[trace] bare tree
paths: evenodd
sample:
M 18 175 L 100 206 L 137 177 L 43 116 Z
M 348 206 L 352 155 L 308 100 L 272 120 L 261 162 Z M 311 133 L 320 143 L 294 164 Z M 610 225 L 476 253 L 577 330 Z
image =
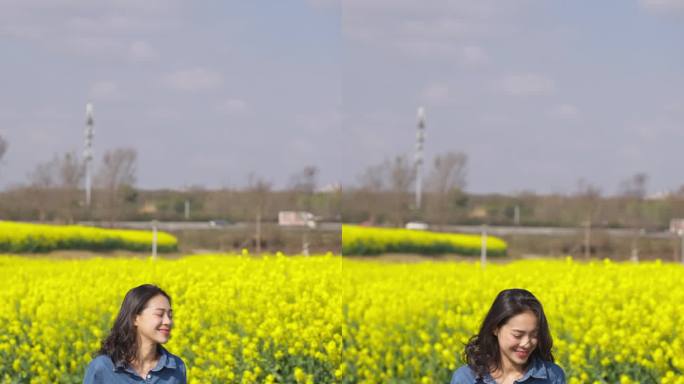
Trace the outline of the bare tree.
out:
M 57 170 L 61 186 L 73 189 L 78 189 L 84 177 L 84 168 L 82 162 L 79 161 L 75 152 L 66 152 L 61 158 L 57 158 Z
M 449 152 L 435 157 L 431 172 L 428 177 L 427 184 L 428 189 L 431 193 L 433 201 L 429 205 L 432 215 L 440 225 L 445 225 L 450 211 L 450 202 L 454 194 L 463 191 L 466 185 L 466 177 L 467 155 L 460 152 Z
M 9 145 L 6 139 L 1 135 L 0 136 L 0 163 L 2 163 L 2 160 L 7 151 Z
M 272 183 L 260 178 L 251 172 L 248 178 L 248 183 L 247 192 L 252 204 L 251 205 L 254 209 L 256 217 L 255 242 L 256 252 L 260 254 L 262 243 L 262 231 L 261 226 L 262 218 L 266 210 L 267 210 L 272 187 Z
M 600 198 L 601 196 L 601 192 L 600 188 L 582 178 L 577 181 L 577 188 L 575 192 L 575 196 L 579 197 L 583 197 Z
M 40 221 L 45 220 L 49 211 L 57 217 L 71 224 L 74 220 L 74 211 L 78 206 L 79 201 L 78 197 L 80 184 L 83 176 L 83 168 L 74 152 L 68 152 L 63 155 L 54 155 L 50 161 L 38 164 L 34 170 L 29 174 L 29 183 L 27 190 L 32 199 L 36 202 L 35 206 L 38 210 Z
M 601 204 L 602 198 L 600 189 L 596 186 L 583 179 L 579 179 L 577 183 L 577 188 L 574 194 L 574 197 L 579 208 L 577 213 L 582 216 L 580 220 L 586 222 L 590 225 L 598 221 L 600 216 Z
M 672 194 L 672 196 L 680 198 L 684 197 L 684 184 L 683 184 L 679 186 L 677 190 L 675 190 Z
M 392 161 L 386 161 L 386 166 L 388 170 L 388 180 L 390 189 L 394 191 L 399 191 L 407 193 L 410 191 L 410 188 L 414 181 L 416 176 L 414 167 L 408 156 L 404 155 L 400 155 L 395 157 Z
M 6 153 L 9 145 L 7 141 L 4 137 L 0 135 L 0 160 L 2 160 L 2 159 Z
M 254 204 L 257 212 L 263 213 L 268 204 L 269 196 L 272 189 L 272 183 L 266 180 L 259 177 L 252 173 L 248 178 L 247 192 L 254 196 Z
M 294 197 L 297 207 L 304 210 L 309 211 L 312 209 L 313 203 L 313 199 L 317 185 L 318 167 L 310 165 L 305 167 L 300 171 L 291 176 L 289 186 L 290 184 L 290 190 L 294 193 Z
M 56 165 L 54 161 L 47 161 L 49 162 L 39 163 L 33 171 L 28 175 L 29 185 L 26 190 L 27 197 L 33 202 L 34 209 L 36 209 L 38 214 L 38 218 L 41 222 L 46 220 L 49 212 L 54 208 L 56 199 L 51 195 L 51 191 L 55 187 L 56 183 L 55 177 L 56 173 Z
M 398 155 L 393 160 L 384 162 L 387 170 L 389 186 L 393 202 L 393 220 L 395 224 L 401 226 L 407 219 L 409 215 L 410 202 L 410 190 L 411 186 L 415 180 L 416 176 L 415 168 L 407 155 Z
M 136 181 L 137 151 L 131 148 L 120 148 L 108 151 L 104 154 L 102 164 L 95 178 L 96 184 L 102 192 L 103 198 L 100 204 L 103 208 L 110 222 L 113 222 L 119 215 L 128 196 L 133 189 Z
M 648 176 L 646 173 L 637 173 L 629 178 L 621 182 L 620 187 L 620 194 L 625 197 L 636 199 L 640 200 L 646 197 Z
M 380 219 L 380 215 L 383 210 L 382 204 L 385 199 L 382 195 L 384 191 L 387 177 L 387 170 L 385 164 L 380 164 L 369 166 L 358 176 L 358 180 L 360 188 L 357 192 L 358 196 L 355 200 L 357 204 L 362 204 L 369 216 L 364 223 L 372 225 Z
M 631 258 L 638 261 L 639 246 L 641 230 L 644 226 L 644 201 L 647 191 L 647 183 L 648 177 L 646 173 L 636 173 L 630 178 L 621 183 L 621 194 L 624 198 L 626 205 L 624 212 L 627 219 L 627 224 L 634 229 L 631 239 Z
M 36 168 L 28 175 L 30 186 L 45 189 L 51 188 L 55 186 L 55 178 L 56 164 L 51 161 L 49 162 L 41 163 L 36 166 Z
M 305 193 L 312 193 L 315 191 L 317 183 L 317 178 L 319 170 L 316 166 L 310 165 L 305 167 L 300 171 L 292 175 L 290 179 L 290 188 L 295 191 Z
M 635 227 L 642 227 L 643 211 L 643 200 L 645 199 L 647 192 L 647 183 L 648 177 L 646 173 L 637 173 L 632 176 L 620 184 L 620 194 L 624 199 L 625 206 L 624 213 L 628 221 L 628 225 Z
M 75 152 L 66 152 L 63 156 L 55 158 L 55 164 L 59 186 L 59 190 L 61 197 L 60 209 L 64 218 L 71 224 L 74 220 L 74 210 L 79 206 L 79 198 L 80 186 L 84 176 L 84 169 L 83 164 L 79 161 Z
M 577 208 L 576 213 L 580 215 L 579 219 L 580 223 L 584 228 L 584 236 L 582 248 L 585 258 L 589 258 L 593 252 L 592 239 L 592 228 L 599 219 L 601 207 L 601 192 L 599 188 L 585 180 L 581 178 L 577 183 L 577 189 L 574 196 Z
M 358 177 L 359 184 L 362 189 L 364 189 L 376 192 L 382 191 L 384 189 L 386 180 L 385 169 L 383 164 L 368 166 Z

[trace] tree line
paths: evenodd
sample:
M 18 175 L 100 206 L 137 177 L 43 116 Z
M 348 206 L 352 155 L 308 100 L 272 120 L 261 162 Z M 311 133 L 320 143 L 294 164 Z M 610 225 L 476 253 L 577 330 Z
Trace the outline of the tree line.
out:
M 562 194 L 537 194 L 530 190 L 512 194 L 476 194 L 466 192 L 468 156 L 464 153 L 451 151 L 435 156 L 427 171 L 421 207 L 416 207 L 413 201 L 415 184 L 416 168 L 408 155 L 399 155 L 368 167 L 359 175 L 356 185 L 344 188 L 341 208 L 345 221 L 378 225 L 404 226 L 408 221 L 424 221 L 437 228 L 447 225 L 471 224 L 579 227 L 586 226 L 609 228 L 636 228 L 648 230 L 660 230 L 668 228 L 672 218 L 684 218 L 684 185 L 675 191 L 662 196 L 652 197 L 647 196 L 648 174 L 637 173 L 620 182 L 617 195 L 604 195 L 598 187 L 582 179 L 578 180 L 574 191 Z
M 369 166 L 360 173 L 355 184 L 321 191 L 318 182 L 318 168 L 312 164 L 292 175 L 287 188 L 275 190 L 271 181 L 251 173 L 245 187 L 212 189 L 196 186 L 178 190 L 143 190 L 136 187 L 137 153 L 133 148 L 119 148 L 106 151 L 94 174 L 92 207 L 84 204 L 84 166 L 74 151 L 56 155 L 48 161 L 38 164 L 27 178 L 27 182 L 0 192 L 0 218 L 5 219 L 71 223 L 88 220 L 104 221 L 151 220 L 210 220 L 275 222 L 279 211 L 288 210 L 310 211 L 321 220 L 378 225 L 404 226 L 408 221 L 424 221 L 435 227 L 463 224 L 619 227 L 653 229 L 667 229 L 671 219 L 684 217 L 684 188 L 657 199 L 646 197 L 648 176 L 639 172 L 620 183 L 618 195 L 604 196 L 598 187 L 579 179 L 575 192 L 540 195 L 530 191 L 507 195 L 499 194 L 480 195 L 466 192 L 468 156 L 461 152 L 451 151 L 436 155 L 425 171 L 423 202 L 420 207 L 415 207 L 414 196 L 416 169 L 409 155 L 398 155 Z M 0 135 L 0 161 L 9 148 L 8 142 Z
M 248 176 L 247 185 L 241 188 L 224 188 L 213 190 L 195 186 L 179 190 L 144 190 L 136 187 L 138 154 L 134 148 L 119 148 L 106 151 L 94 172 L 92 191 L 92 204 L 86 207 L 84 186 L 85 166 L 74 151 L 55 155 L 49 160 L 38 164 L 28 175 L 25 183 L 13 186 L 0 193 L 0 219 L 66 223 L 73 223 L 81 221 L 105 221 L 175 220 L 252 221 L 276 221 L 280 210 L 297 210 L 313 212 L 321 220 L 340 221 L 339 204 L 341 199 L 339 187 L 322 191 L 318 189 L 318 167 L 309 165 L 291 175 L 287 189 L 275 191 L 271 182 L 253 173 Z M 0 161 L 7 150 L 9 143 L 0 135 Z

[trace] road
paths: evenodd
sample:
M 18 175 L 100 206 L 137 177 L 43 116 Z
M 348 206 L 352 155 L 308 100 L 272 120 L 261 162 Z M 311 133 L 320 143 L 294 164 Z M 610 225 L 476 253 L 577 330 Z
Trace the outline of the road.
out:
M 213 225 L 207 221 L 197 221 L 161 222 L 156 223 L 158 230 L 165 231 L 200 230 L 223 230 L 227 231 L 238 230 L 244 230 L 248 228 L 254 228 L 255 222 L 242 222 L 226 224 Z M 114 222 L 111 227 L 118 228 L 149 230 L 153 228 L 153 222 L 149 221 L 140 222 L 138 221 L 124 221 L 120 222 Z M 318 224 L 315 230 L 322 231 L 341 231 L 341 223 L 323 222 Z M 78 222 L 79 225 L 102 227 L 110 227 L 108 222 Z M 301 230 L 305 227 L 293 227 L 281 226 L 285 230 Z M 271 222 L 264 222 L 262 226 L 275 226 L 278 224 Z
M 495 236 L 522 235 L 571 236 L 583 235 L 585 231 L 585 227 L 536 227 L 514 226 L 487 226 L 487 233 Z M 631 238 L 635 233 L 635 229 L 616 229 L 592 228 L 592 232 L 598 232 L 609 235 L 611 237 L 622 237 Z M 476 225 L 474 226 L 444 226 L 443 231 L 447 232 L 470 233 L 482 233 L 482 226 Z M 640 236 L 651 238 L 670 238 L 674 236 L 673 232 L 665 231 L 659 231 L 653 232 L 641 231 Z
M 528 236 L 576 236 L 583 235 L 585 230 L 583 227 L 540 227 L 518 226 L 487 226 L 487 233 L 496 236 L 509 236 L 513 235 Z M 157 229 L 165 231 L 198 230 L 222 230 L 229 231 L 253 228 L 254 222 L 242 222 L 219 225 L 212 225 L 206 221 L 177 221 L 175 222 L 157 222 Z M 443 232 L 464 233 L 482 233 L 482 225 L 449 225 L 441 228 Z M 620 237 L 631 238 L 635 233 L 635 229 L 615 229 L 593 228 L 591 232 L 598 232 L 614 237 Z M 152 228 L 152 222 L 141 222 L 126 221 L 114 223 L 113 227 L 119 228 L 140 229 L 148 230 Z M 639 236 L 650 238 L 671 238 L 675 235 L 668 231 L 642 231 Z M 341 224 L 334 222 L 319 222 L 315 229 L 319 231 L 341 231 Z M 81 225 L 109 227 L 109 223 L 103 222 L 78 222 Z M 286 230 L 302 230 L 304 227 L 280 227 Z M 265 222 L 263 226 L 274 226 L 278 224 L 271 222 Z

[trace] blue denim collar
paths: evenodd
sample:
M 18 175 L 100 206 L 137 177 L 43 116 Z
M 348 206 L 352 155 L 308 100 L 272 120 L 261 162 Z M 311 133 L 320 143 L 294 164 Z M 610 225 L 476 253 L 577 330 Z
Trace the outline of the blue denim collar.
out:
M 150 371 L 157 372 L 164 368 L 176 369 L 176 363 L 175 359 L 171 358 L 167 350 L 160 345 L 159 346 L 160 358 L 156 366 Z M 114 363 L 114 371 L 121 369 L 133 374 L 137 375 L 137 373 L 131 368 L 129 364 L 125 362 L 120 361 Z
M 523 382 L 532 377 L 542 379 L 548 379 L 548 374 L 547 370 L 546 365 L 541 359 L 537 357 L 533 357 L 533 362 L 528 368 L 525 374 L 522 378 L 516 381 Z
M 542 379 L 548 379 L 548 372 L 546 366 L 542 360 L 538 357 L 534 356 L 532 361 L 522 378 L 516 380 L 516 382 L 521 383 L 525 382 L 531 377 Z M 482 379 L 485 384 L 496 384 L 496 381 L 492 378 L 490 374 L 486 374 Z

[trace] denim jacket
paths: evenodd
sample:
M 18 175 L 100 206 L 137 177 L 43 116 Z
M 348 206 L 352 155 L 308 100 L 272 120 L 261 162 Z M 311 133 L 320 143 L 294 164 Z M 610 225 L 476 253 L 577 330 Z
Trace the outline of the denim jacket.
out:
M 84 379 L 83 384 L 127 384 L 136 383 L 171 384 L 187 384 L 186 368 L 184 362 L 177 356 L 170 353 L 160 346 L 161 355 L 156 367 L 149 371 L 145 378 L 139 376 L 128 364 L 122 363 L 114 363 L 108 355 L 99 355 L 91 361 L 87 369 Z
M 545 361 L 535 356 L 534 360 L 522 378 L 515 381 L 515 383 L 534 384 L 565 384 L 566 382 L 564 371 L 557 365 L 552 362 Z M 476 374 L 468 365 L 464 365 L 455 372 L 450 383 L 451 384 L 496 384 L 495 380 L 488 374 L 479 379 Z

